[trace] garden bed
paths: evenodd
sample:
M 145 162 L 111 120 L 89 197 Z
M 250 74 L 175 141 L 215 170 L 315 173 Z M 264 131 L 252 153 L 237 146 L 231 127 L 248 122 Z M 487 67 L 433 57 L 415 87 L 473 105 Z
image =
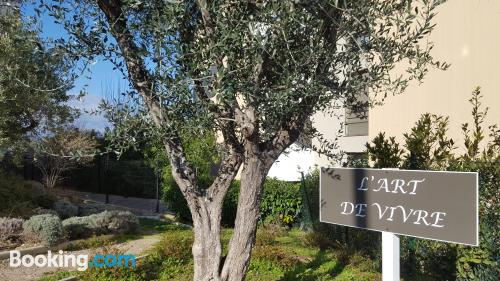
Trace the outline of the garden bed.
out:
M 253 253 L 247 278 L 251 281 L 280 280 L 343 280 L 372 281 L 381 280 L 381 276 L 377 269 L 379 265 L 369 259 L 354 253 L 348 253 L 339 249 L 321 250 L 317 247 L 309 244 L 306 233 L 296 229 L 288 230 L 278 228 L 262 229 L 258 231 L 257 241 Z M 82 273 L 76 272 L 61 272 L 43 277 L 39 280 L 49 281 L 56 280 L 72 275 L 77 275 L 80 280 L 128 280 L 192 280 L 193 264 L 191 249 L 192 241 L 192 230 L 173 225 L 163 226 L 164 233 L 160 242 L 149 252 L 149 256 L 142 260 L 135 269 L 124 268 L 100 269 L 94 268 Z M 226 228 L 223 232 L 222 243 L 227 245 L 233 230 Z

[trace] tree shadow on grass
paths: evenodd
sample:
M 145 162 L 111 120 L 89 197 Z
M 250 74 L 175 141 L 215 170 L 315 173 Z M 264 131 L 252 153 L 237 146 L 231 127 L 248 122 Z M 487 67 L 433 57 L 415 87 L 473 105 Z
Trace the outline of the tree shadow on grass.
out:
M 340 262 L 329 255 L 324 251 L 319 251 L 315 256 L 313 260 L 307 263 L 302 263 L 295 266 L 290 270 L 286 272 L 282 278 L 278 281 L 293 281 L 297 280 L 306 281 L 314 281 L 327 276 L 334 277 L 340 274 L 343 270 L 345 266 Z M 323 270 L 318 270 L 323 266 L 328 267 Z

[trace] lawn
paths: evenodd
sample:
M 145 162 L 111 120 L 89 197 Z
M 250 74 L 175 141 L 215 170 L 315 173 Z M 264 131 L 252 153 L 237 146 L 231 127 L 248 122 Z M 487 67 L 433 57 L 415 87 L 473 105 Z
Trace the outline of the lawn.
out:
M 297 229 L 288 230 L 276 227 L 261 227 L 258 232 L 247 278 L 248 281 L 287 280 L 342 280 L 371 281 L 381 279 L 377 264 L 368 258 L 339 249 L 322 250 L 312 245 L 308 234 Z M 138 262 L 137 268 L 133 269 L 123 268 L 101 269 L 92 268 L 83 273 L 71 273 L 61 272 L 47 276 L 40 280 L 48 281 L 56 280 L 69 275 L 79 275 L 80 280 L 180 280 L 192 280 L 193 264 L 191 253 L 191 246 L 193 239 L 192 230 L 172 225 L 156 225 L 146 221 L 141 222 L 149 227 L 163 231 L 161 242 L 148 252 L 148 256 Z M 232 229 L 224 229 L 222 239 L 223 245 L 227 245 L 232 233 Z

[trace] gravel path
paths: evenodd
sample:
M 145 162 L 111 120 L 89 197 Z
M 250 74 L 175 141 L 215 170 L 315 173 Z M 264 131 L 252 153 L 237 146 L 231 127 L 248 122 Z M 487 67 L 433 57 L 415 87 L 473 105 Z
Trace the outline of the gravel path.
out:
M 9 259 L 0 261 L 0 281 L 13 281 L 36 280 L 40 278 L 46 273 L 60 271 L 69 271 L 74 270 L 71 268 L 62 268 L 64 269 L 48 267 L 39 268 L 35 266 L 31 267 L 19 267 L 15 268 L 9 266 Z M 160 235 L 150 235 L 152 236 L 147 236 L 140 239 L 113 245 L 112 249 L 117 251 L 123 253 L 139 256 L 149 249 L 153 247 L 156 243 L 160 241 Z M 96 249 L 84 250 L 68 252 L 65 252 L 65 254 L 69 253 L 77 255 L 86 254 L 90 256 L 101 252 L 104 248 L 98 248 Z

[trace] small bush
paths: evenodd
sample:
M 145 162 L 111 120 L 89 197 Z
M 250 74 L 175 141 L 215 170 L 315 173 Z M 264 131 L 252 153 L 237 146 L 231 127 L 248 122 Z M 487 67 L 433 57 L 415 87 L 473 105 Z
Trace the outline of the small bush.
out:
M 41 196 L 47 194 L 47 191 L 44 186 L 40 182 L 34 181 L 26 181 L 26 185 L 31 187 L 33 196 L 36 197 Z
M 46 194 L 42 194 L 33 198 L 33 202 L 38 206 L 49 209 L 53 207 L 54 203 L 57 201 L 57 197 L 55 195 L 48 193 Z
M 101 213 L 82 217 L 72 217 L 67 219 L 62 222 L 64 229 L 71 239 L 85 238 L 93 235 L 130 233 L 135 232 L 139 227 L 139 221 L 135 215 L 127 211 L 105 211 Z
M 104 211 L 104 212 L 97 214 L 92 215 L 88 217 L 90 226 L 96 234 L 106 234 L 111 233 L 115 234 L 122 233 L 128 233 L 133 232 L 137 230 L 139 226 L 139 220 L 135 215 L 128 211 Z
M 33 240 L 38 241 L 44 244 L 49 246 L 54 245 L 64 239 L 64 233 L 62 225 L 60 218 L 54 215 L 47 214 L 43 215 L 37 215 L 32 217 L 28 220 L 24 222 L 23 227 L 24 231 L 23 233 L 24 237 L 28 240 Z
M 371 259 L 370 257 L 362 255 L 358 253 L 353 253 L 350 258 L 349 260 L 351 265 L 357 269 L 363 272 L 373 272 L 379 270 L 379 263 L 375 260 Z
M 256 259 L 265 260 L 269 261 L 283 268 L 290 268 L 300 263 L 301 261 L 300 257 L 293 252 L 287 249 L 280 245 L 262 245 L 260 246 L 256 246 L 253 252 L 252 258 Z
M 13 175 L 4 173 L 0 170 L 0 216 L 17 216 L 25 218 L 29 217 L 31 214 L 31 210 L 38 207 L 50 208 L 55 200 L 55 196 L 45 193 L 38 185 L 33 182 L 25 181 L 21 178 Z
M 316 247 L 320 249 L 321 250 L 323 250 L 334 247 L 334 243 L 333 240 L 331 240 L 329 236 L 322 232 L 310 232 L 301 237 L 301 241 L 304 246 L 309 247 Z
M 192 233 L 183 231 L 169 231 L 163 236 L 162 243 L 158 244 L 157 252 L 158 252 L 164 257 L 172 258 L 180 260 L 184 262 L 191 260 L 192 256 L 192 246 L 194 239 Z
M 21 219 L 11 218 L 0 218 L 0 241 L 4 241 L 9 240 L 15 237 L 20 235 L 23 231 L 23 222 L 25 222 Z
M 302 205 L 302 196 L 300 192 L 300 184 L 296 183 L 282 181 L 275 179 L 267 179 L 264 184 L 264 189 L 260 209 L 260 215 L 262 221 L 277 223 L 286 226 L 290 226 L 298 220 Z
M 74 205 L 68 201 L 64 200 L 61 200 L 54 203 L 53 208 L 57 213 L 61 219 L 64 219 L 76 216 L 78 215 L 78 207 Z
M 91 236 L 94 234 L 94 230 L 91 228 L 90 221 L 89 217 L 71 217 L 61 222 L 62 223 L 64 230 L 70 239 L 75 239 L 86 238 Z
M 42 208 L 37 208 L 32 211 L 33 215 L 40 215 L 49 214 L 58 216 L 58 214 L 55 210 Z
M 257 231 L 256 241 L 256 245 L 271 245 L 276 243 L 275 237 L 276 238 L 285 235 L 285 229 L 281 226 L 279 225 L 266 223 L 261 226 Z
M 78 216 L 89 216 L 94 214 L 98 214 L 106 210 L 105 206 L 102 206 L 105 204 L 98 203 L 100 204 L 94 203 L 96 204 L 85 204 L 80 206 L 79 209 Z

